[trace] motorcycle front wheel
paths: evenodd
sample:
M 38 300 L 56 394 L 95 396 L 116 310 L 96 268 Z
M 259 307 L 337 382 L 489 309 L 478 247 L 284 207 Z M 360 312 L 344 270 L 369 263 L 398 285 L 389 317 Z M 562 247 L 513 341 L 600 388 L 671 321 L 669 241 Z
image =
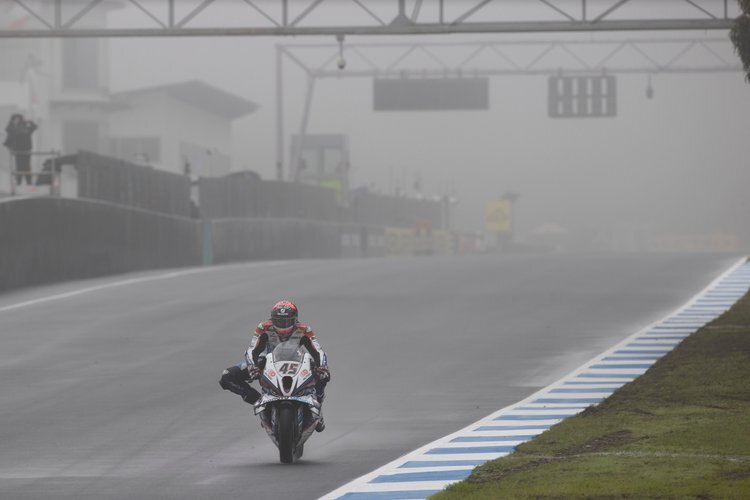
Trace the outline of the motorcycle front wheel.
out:
M 295 408 L 290 405 L 283 405 L 278 410 L 278 425 L 277 434 L 280 462 L 286 464 L 293 463 L 294 459 L 295 425 Z

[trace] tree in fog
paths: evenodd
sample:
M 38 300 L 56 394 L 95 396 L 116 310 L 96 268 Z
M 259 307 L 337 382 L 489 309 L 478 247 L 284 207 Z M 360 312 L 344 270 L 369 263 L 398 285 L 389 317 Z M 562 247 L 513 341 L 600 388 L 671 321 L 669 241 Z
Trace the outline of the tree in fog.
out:
M 750 83 L 750 0 L 738 0 L 742 13 L 736 19 L 730 32 L 730 37 L 741 60 L 746 74 L 746 78 Z

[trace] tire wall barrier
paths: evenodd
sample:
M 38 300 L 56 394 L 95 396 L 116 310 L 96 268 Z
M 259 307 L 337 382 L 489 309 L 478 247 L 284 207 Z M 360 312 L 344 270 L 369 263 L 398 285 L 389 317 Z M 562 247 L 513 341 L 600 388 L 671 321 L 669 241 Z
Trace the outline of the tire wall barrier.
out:
M 199 225 L 190 219 L 166 215 L 96 201 L 41 197 L 0 202 L 0 290 L 51 282 L 86 278 L 139 270 L 199 265 L 201 257 L 199 242 Z

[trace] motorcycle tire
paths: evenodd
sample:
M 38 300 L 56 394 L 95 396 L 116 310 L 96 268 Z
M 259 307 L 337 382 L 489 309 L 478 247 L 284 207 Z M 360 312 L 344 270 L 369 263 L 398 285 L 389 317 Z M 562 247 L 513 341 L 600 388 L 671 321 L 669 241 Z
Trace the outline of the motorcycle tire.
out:
M 280 407 L 278 411 L 278 442 L 280 462 L 287 464 L 293 463 L 294 459 L 295 427 L 295 409 L 291 406 L 284 405 Z

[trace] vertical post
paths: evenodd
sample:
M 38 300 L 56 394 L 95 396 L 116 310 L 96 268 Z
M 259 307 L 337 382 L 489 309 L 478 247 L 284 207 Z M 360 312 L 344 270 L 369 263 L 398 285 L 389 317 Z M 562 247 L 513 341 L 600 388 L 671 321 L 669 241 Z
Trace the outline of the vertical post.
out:
M 440 209 L 441 221 L 440 227 L 443 231 L 448 229 L 448 197 L 444 194 L 441 198 L 440 205 L 441 211 Z
M 174 0 L 169 0 L 168 9 L 169 10 L 168 15 L 169 20 L 168 21 L 169 25 L 169 29 L 174 27 L 175 19 L 175 11 Z
M 399 11 L 398 18 L 402 18 L 405 17 L 405 0 L 398 0 L 398 5 Z
M 201 222 L 202 260 L 203 266 L 209 266 L 213 265 L 214 257 L 213 231 L 212 220 L 210 219 L 203 219 Z
M 303 116 L 301 122 L 298 137 L 297 147 L 293 150 L 292 162 L 289 169 L 293 180 L 297 180 L 299 173 L 299 164 L 302 153 L 304 149 L 304 144 L 308 126 L 311 104 L 313 96 L 315 83 L 315 77 L 308 73 L 308 81 Z
M 277 180 L 283 180 L 284 170 L 284 130 L 283 87 L 283 67 L 282 69 L 283 60 L 282 47 L 277 44 L 276 47 L 276 174 Z
M 56 29 L 60 29 L 62 25 L 62 0 L 56 0 L 54 8 L 54 25 Z
M 288 25 L 288 0 L 283 0 L 282 7 L 282 25 L 285 27 L 289 26 Z
M 587 0 L 582 0 L 582 21 L 585 22 L 587 21 Z
M 444 0 L 439 0 L 439 24 L 444 24 Z
M 16 161 L 14 152 L 11 150 L 9 150 L 10 163 L 9 164 L 9 187 L 11 196 L 15 196 L 16 192 L 16 189 L 14 172 L 16 168 Z
M 59 152 L 55 151 L 52 157 L 52 168 L 50 174 L 50 196 L 55 196 L 60 197 L 62 189 L 61 180 L 61 171 L 62 167 L 59 164 L 59 160 L 60 156 Z

